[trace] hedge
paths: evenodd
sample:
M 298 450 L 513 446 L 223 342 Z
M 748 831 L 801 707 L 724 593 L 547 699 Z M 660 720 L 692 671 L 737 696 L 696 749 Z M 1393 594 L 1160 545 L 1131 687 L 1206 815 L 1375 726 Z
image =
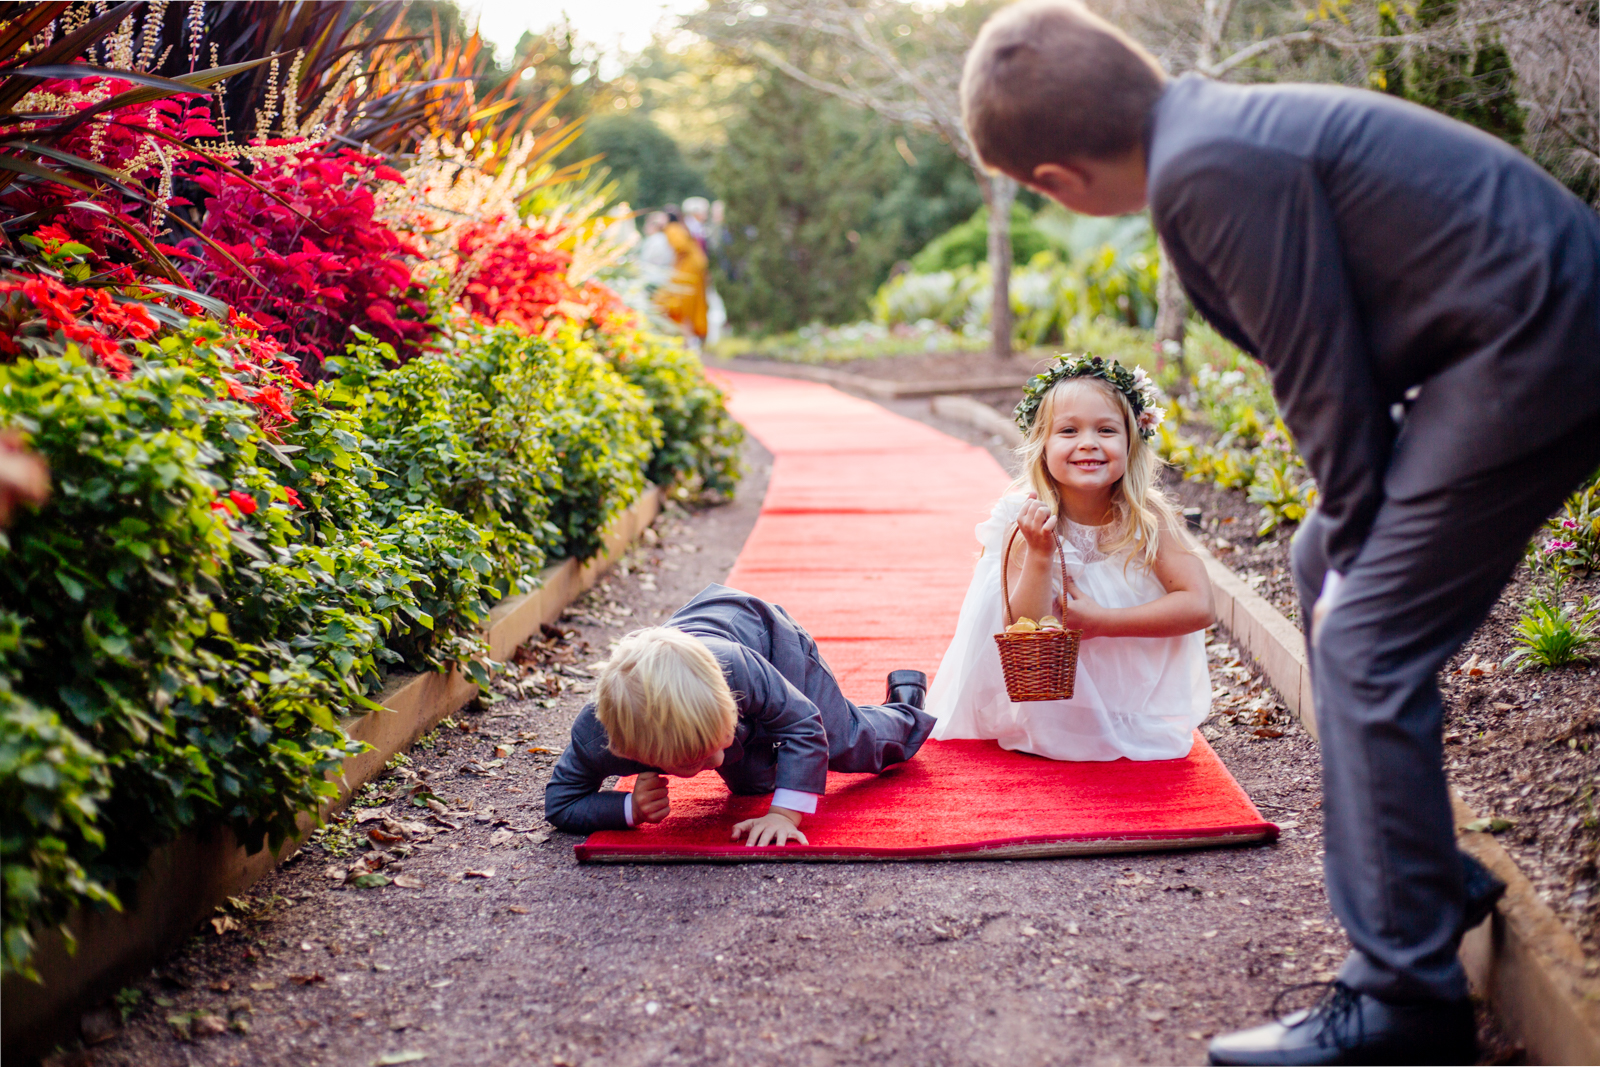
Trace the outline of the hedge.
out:
M 729 494 L 736 483 L 740 434 L 696 359 L 674 344 L 625 329 L 609 333 L 569 324 L 540 337 L 460 319 L 447 328 L 429 353 L 400 364 L 389 346 L 364 338 L 327 362 L 326 380 L 306 384 L 251 328 L 195 318 L 182 328 L 136 340 L 126 366 L 88 359 L 61 333 L 34 331 L 36 343 L 0 369 L 0 426 L 17 426 L 52 469 L 53 497 L 0 536 L 0 797 L 10 815 L 0 840 L 4 871 L 4 969 L 27 973 L 34 932 L 85 906 L 115 906 L 154 849 L 191 828 L 227 824 L 250 849 L 277 845 L 336 791 L 327 776 L 358 748 L 338 728 L 341 715 L 366 708 L 391 671 L 463 668 L 485 685 L 491 667 L 479 628 L 495 600 L 526 588 L 549 560 L 595 554 L 603 527 L 653 482 Z M 13 289 L 10 310 L 29 295 Z

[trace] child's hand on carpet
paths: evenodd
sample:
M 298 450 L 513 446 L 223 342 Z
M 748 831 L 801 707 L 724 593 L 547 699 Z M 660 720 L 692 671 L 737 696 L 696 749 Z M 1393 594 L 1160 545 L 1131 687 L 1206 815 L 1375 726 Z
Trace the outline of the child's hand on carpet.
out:
M 666 779 L 656 772 L 646 771 L 638 775 L 632 794 L 632 809 L 636 823 L 660 823 L 670 814 L 670 803 Z
M 736 840 L 748 833 L 747 846 L 763 846 L 768 844 L 785 845 L 790 837 L 802 844 L 810 843 L 799 829 L 800 815 L 787 809 L 774 807 L 765 816 L 740 822 L 733 828 L 732 837 Z

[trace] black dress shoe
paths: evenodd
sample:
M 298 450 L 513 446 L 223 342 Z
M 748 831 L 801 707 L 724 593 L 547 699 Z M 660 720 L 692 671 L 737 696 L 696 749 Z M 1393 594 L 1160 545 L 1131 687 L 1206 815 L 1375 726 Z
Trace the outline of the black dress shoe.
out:
M 1464 872 L 1465 906 L 1461 929 L 1462 933 L 1473 929 L 1486 919 L 1506 892 L 1508 886 L 1466 851 L 1461 851 L 1460 856 Z
M 1334 981 L 1316 1005 L 1257 1028 L 1220 1035 L 1212 1040 L 1207 1051 L 1209 1064 L 1244 1065 L 1430 1064 L 1470 1064 L 1476 1061 L 1475 1023 L 1470 1001 L 1435 1001 L 1393 1005 Z
M 903 669 L 890 672 L 887 678 L 887 703 L 899 703 L 908 704 L 920 710 L 924 708 L 928 681 L 926 673 L 916 670 Z

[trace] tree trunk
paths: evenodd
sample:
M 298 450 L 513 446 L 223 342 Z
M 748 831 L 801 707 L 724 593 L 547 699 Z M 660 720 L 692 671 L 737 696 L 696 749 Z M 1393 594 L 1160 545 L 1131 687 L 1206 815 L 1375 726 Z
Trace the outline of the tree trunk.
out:
M 992 344 L 991 351 L 996 358 L 1005 359 L 1011 357 L 1012 319 L 1009 291 L 1012 256 L 1009 222 L 1018 184 L 1008 177 L 997 174 L 988 174 L 988 260 L 991 268 L 992 288 L 991 323 Z
M 1159 260 L 1157 291 L 1158 308 L 1155 326 L 1156 343 L 1164 358 L 1175 362 L 1178 375 L 1177 392 L 1183 394 L 1189 392 L 1190 376 L 1183 349 L 1187 318 L 1190 311 L 1190 303 L 1164 246 L 1158 240 Z

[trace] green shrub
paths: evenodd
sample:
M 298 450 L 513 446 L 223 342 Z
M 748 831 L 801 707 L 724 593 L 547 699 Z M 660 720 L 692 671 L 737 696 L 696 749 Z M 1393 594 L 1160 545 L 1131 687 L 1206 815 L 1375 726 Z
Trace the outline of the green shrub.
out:
M 744 429 L 728 415 L 722 390 L 708 380 L 700 360 L 678 343 L 639 332 L 601 334 L 596 340 L 615 371 L 644 394 L 661 429 L 661 441 L 651 459 L 645 475 L 650 483 L 668 487 L 681 485 L 693 493 L 712 493 L 731 499 L 741 473 L 740 458 Z
M 142 361 L 124 383 L 82 360 L 73 347 L 63 356 L 0 366 L 0 421 L 22 428 L 51 466 L 55 492 L 45 508 L 21 514 L 0 548 L 0 608 L 27 620 L 27 639 L 8 660 L 5 671 L 15 696 L 56 717 L 103 758 L 112 789 L 92 825 L 103 837 L 79 833 L 64 853 L 89 873 L 82 886 L 58 885 L 28 909 L 29 923 L 7 910 L 8 944 L 33 925 L 59 921 L 74 904 L 99 899 L 88 884 L 136 874 L 151 849 L 201 821 L 224 821 L 252 848 L 292 833 L 296 816 L 335 792 L 323 776 L 360 747 L 344 740 L 336 724 L 341 692 L 281 646 L 256 646 L 235 635 L 226 609 L 225 584 L 239 567 L 270 560 L 271 539 L 257 535 L 290 511 L 263 490 L 269 478 L 252 462 L 265 438 L 250 406 L 227 399 L 221 360 L 212 350 L 188 352 L 194 363 Z M 50 804 L 25 777 L 5 783 Z
M 603 529 L 644 492 L 648 484 L 646 474 L 662 437 L 660 425 L 642 391 L 628 383 L 591 345 L 581 340 L 576 329 L 568 326 L 558 332 L 553 346 L 557 362 L 556 386 L 548 396 L 544 412 L 560 472 L 559 488 L 551 497 L 551 520 L 560 533 L 554 554 L 585 562 L 604 548 Z
M 104 844 L 102 833 L 94 824 L 111 785 L 103 756 L 63 723 L 57 714 L 40 708 L 11 689 L 9 669 L 0 674 L 0 803 L 7 816 L 0 834 L 0 862 L 3 866 L 4 898 L 4 967 L 38 979 L 26 962 L 33 949 L 32 926 L 63 917 L 56 902 L 74 900 L 93 901 L 121 907 L 113 892 L 87 874 L 77 857 Z M 0 614 L 0 663 L 9 664 L 22 645 L 22 619 Z M 71 946 L 71 931 L 63 928 Z
M 1600 614 L 1600 607 L 1593 607 L 1587 596 L 1578 604 L 1562 601 L 1562 581 L 1556 579 L 1549 582 L 1545 590 L 1529 597 L 1514 629 L 1515 648 L 1505 661 L 1509 665 L 1515 663 L 1519 671 L 1532 666 L 1550 668 L 1589 662 L 1590 658 L 1586 650 L 1597 641 L 1596 621 Z

